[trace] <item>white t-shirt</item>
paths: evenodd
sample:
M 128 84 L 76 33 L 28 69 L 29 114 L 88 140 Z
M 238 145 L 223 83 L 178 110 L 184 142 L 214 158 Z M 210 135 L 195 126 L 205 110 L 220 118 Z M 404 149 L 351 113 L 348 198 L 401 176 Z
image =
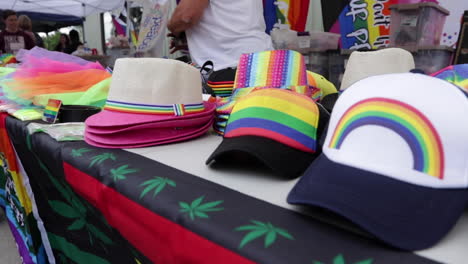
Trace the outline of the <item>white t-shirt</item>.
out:
M 209 60 L 213 61 L 215 70 L 225 69 L 224 68 L 237 66 L 238 60 L 241 54 L 246 53 L 250 53 L 268 50 L 272 50 L 273 48 L 270 36 L 265 33 L 266 26 L 263 15 L 263 5 L 262 0 L 211 0 L 208 6 L 205 10 L 199 23 L 186 31 L 187 40 L 191 57 L 194 62 L 201 66 L 205 62 Z

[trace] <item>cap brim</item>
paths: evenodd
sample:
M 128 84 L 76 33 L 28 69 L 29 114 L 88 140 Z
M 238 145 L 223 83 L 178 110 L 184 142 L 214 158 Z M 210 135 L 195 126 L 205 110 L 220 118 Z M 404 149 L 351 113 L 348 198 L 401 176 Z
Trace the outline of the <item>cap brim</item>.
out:
M 179 120 L 188 119 L 210 115 L 214 115 L 214 111 L 216 107 L 215 103 L 207 102 L 203 102 L 205 109 L 203 112 L 187 115 L 180 116 L 168 115 L 146 114 L 134 114 L 114 111 L 104 110 L 99 113 L 87 118 L 85 122 L 86 126 L 91 127 L 123 127 L 130 126 L 147 123 L 162 122 L 173 120 Z
M 389 177 L 343 165 L 330 161 L 323 153 L 310 166 L 289 194 L 287 201 L 292 204 L 312 205 L 326 208 L 347 218 L 391 246 L 407 250 L 420 250 L 433 246 L 446 235 L 455 224 L 463 212 L 468 200 L 468 189 L 438 189 L 418 186 L 393 179 Z
M 318 155 L 317 153 L 308 153 L 290 147 L 270 139 L 256 136 L 241 136 L 243 137 L 229 138 L 224 138 L 222 142 L 206 161 L 207 164 L 222 157 L 222 156 L 237 152 L 243 152 L 256 158 L 266 166 L 270 168 L 274 172 L 279 175 L 289 178 L 295 178 L 301 175 L 311 163 Z

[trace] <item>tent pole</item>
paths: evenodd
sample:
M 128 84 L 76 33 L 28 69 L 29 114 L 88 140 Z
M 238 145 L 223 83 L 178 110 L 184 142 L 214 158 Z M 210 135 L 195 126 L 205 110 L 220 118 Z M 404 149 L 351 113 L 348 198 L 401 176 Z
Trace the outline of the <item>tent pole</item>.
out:
M 84 15 L 86 10 L 84 9 L 86 8 L 84 3 L 82 3 L 83 12 L 83 16 L 82 19 L 83 17 L 82 30 L 83 39 L 83 43 L 84 45 L 86 41 L 85 28 L 85 23 L 86 19 Z
M 126 35 L 127 37 L 131 37 L 130 34 L 130 27 L 131 19 L 130 15 L 131 16 L 130 12 L 131 8 L 131 3 L 132 5 L 131 1 L 126 0 L 128 1 L 125 2 L 127 3 L 125 7 L 126 7 L 127 18 L 126 25 Z

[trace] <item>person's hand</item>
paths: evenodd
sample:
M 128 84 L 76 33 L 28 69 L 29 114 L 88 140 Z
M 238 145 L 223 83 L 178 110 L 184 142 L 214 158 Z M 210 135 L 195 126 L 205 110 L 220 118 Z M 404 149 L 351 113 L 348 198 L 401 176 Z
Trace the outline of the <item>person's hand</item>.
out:
M 178 35 L 195 25 L 199 22 L 202 16 L 205 9 L 209 4 L 209 0 L 181 0 L 175 9 L 172 15 L 167 24 L 168 30 L 176 35 Z
M 169 50 L 170 48 L 170 54 L 172 54 L 180 50 L 183 51 L 189 50 L 188 49 L 187 40 L 186 42 L 185 34 L 181 34 L 178 36 L 172 33 L 170 33 L 166 36 L 171 38 L 170 43 Z

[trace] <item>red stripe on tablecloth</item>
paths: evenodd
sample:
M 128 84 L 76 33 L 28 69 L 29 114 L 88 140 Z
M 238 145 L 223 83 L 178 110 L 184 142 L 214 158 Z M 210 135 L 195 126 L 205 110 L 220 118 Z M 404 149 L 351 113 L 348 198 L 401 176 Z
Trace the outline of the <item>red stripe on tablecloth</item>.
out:
M 253 264 L 254 262 L 247 259 L 188 230 L 183 227 L 160 216 L 127 198 L 113 189 L 103 184 L 91 176 L 77 169 L 64 161 L 63 165 L 67 182 L 73 187 L 75 191 L 101 211 L 111 226 L 115 228 L 134 246 L 142 253 L 152 261 L 156 263 L 210 263 L 217 264 L 221 263 L 226 264 Z

